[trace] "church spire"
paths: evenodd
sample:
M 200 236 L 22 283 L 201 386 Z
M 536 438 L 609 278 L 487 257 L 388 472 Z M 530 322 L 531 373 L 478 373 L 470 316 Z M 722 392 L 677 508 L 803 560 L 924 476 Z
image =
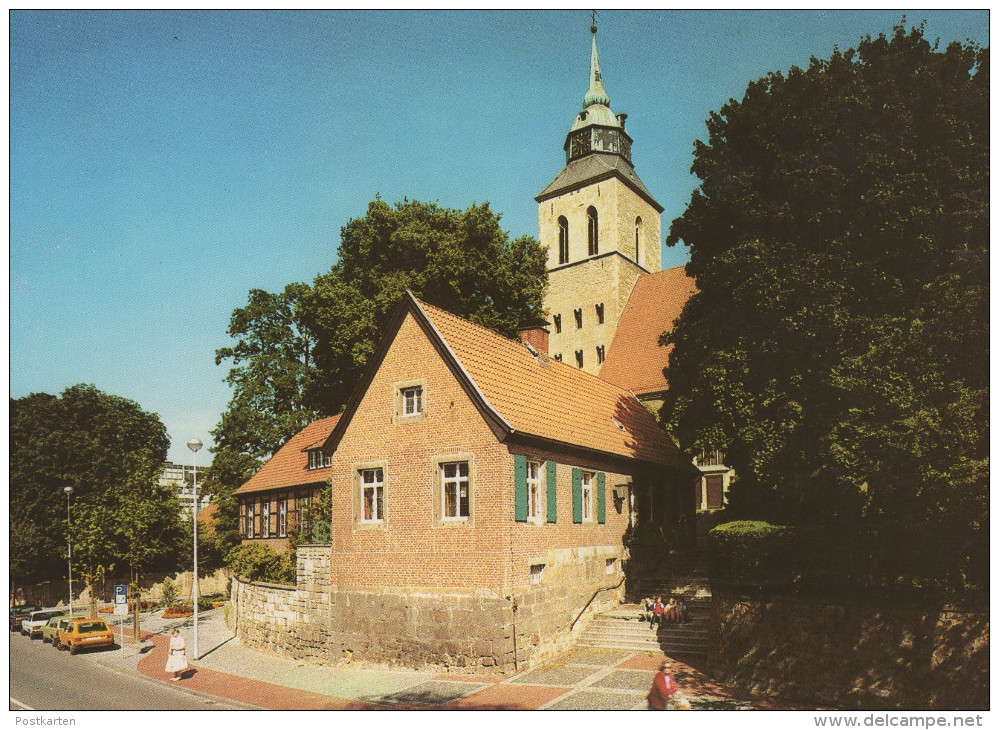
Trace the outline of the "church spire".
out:
M 592 42 L 590 69 L 589 88 L 584 97 L 583 104 L 584 109 L 595 104 L 599 104 L 610 107 L 610 99 L 603 85 L 598 55 L 596 39 L 597 27 L 594 22 L 591 26 Z

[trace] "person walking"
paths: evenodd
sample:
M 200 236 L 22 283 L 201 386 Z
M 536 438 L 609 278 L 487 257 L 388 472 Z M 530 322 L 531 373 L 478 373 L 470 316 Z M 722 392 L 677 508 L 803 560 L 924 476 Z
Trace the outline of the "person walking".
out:
M 647 696 L 648 710 L 667 710 L 670 698 L 678 689 L 673 675 L 668 672 L 670 666 L 668 661 L 664 660 L 661 664 L 658 671 L 653 679 L 652 685 Z
M 188 663 L 186 657 L 186 645 L 184 639 L 180 634 L 179 630 L 175 627 L 171 632 L 168 653 L 168 657 L 165 668 L 165 671 L 174 673 L 170 681 L 179 681 L 181 678 L 181 673 L 188 668 Z

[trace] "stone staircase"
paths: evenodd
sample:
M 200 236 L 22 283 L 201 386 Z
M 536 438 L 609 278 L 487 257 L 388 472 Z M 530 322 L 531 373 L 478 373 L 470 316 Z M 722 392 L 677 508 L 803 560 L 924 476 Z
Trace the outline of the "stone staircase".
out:
M 657 576 L 649 576 L 633 584 L 628 591 L 630 602 L 596 616 L 577 642 L 578 646 L 639 651 L 662 651 L 667 655 L 684 661 L 703 660 L 707 655 L 708 629 L 712 595 L 704 555 L 699 550 L 679 555 L 671 555 L 666 562 L 664 574 Z M 661 596 L 665 602 L 670 597 L 683 598 L 688 606 L 689 620 L 684 624 L 667 623 L 653 631 L 648 622 L 640 619 L 642 611 L 639 601 L 643 598 Z

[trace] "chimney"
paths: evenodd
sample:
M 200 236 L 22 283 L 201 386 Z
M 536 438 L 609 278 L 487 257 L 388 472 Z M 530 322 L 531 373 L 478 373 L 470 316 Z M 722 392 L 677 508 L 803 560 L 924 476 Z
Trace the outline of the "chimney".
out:
M 548 353 L 549 337 L 548 322 L 540 318 L 535 318 L 521 323 L 519 327 L 519 333 L 521 341 L 532 346 L 539 352 Z

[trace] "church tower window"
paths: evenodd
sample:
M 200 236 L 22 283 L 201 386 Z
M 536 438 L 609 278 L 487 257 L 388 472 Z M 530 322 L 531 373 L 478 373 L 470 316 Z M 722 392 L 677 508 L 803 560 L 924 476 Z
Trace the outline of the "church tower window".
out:
M 561 317 L 560 313 L 553 316 L 555 332 L 556 334 L 560 334 L 562 330 Z
M 598 324 L 604 324 L 604 303 L 600 303 L 595 305 L 595 310 Z
M 587 210 L 588 253 L 591 256 L 597 255 L 599 251 L 598 232 L 598 215 L 596 209 L 591 205 Z
M 578 368 L 583 368 L 583 350 L 576 350 L 575 355 L 576 363 Z
M 642 218 L 640 217 L 636 217 L 635 226 L 635 263 L 640 265 L 639 255 L 640 257 L 640 245 L 642 226 Z
M 564 215 L 558 218 L 559 259 L 559 264 L 563 264 L 569 262 L 569 237 L 568 222 Z
M 583 325 L 582 312 L 582 308 L 574 309 L 574 314 L 576 326 L 577 329 L 581 329 Z

